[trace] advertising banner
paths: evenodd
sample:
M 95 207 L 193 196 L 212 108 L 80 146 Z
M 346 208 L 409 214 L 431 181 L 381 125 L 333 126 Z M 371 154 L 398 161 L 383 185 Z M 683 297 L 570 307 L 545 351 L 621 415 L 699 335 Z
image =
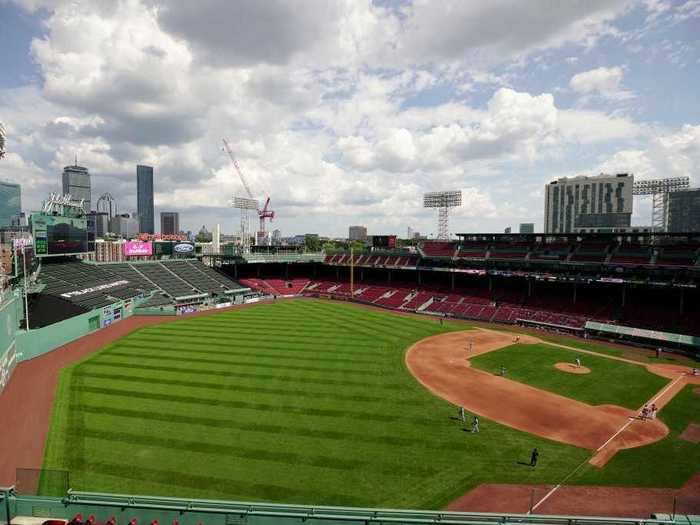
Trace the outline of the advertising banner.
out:
M 173 255 L 179 255 L 183 256 L 194 255 L 195 248 L 193 243 L 182 242 L 174 244 L 173 249 Z
M 149 242 L 135 241 L 128 241 L 123 246 L 123 252 L 125 256 L 149 256 L 153 255 L 153 243 Z

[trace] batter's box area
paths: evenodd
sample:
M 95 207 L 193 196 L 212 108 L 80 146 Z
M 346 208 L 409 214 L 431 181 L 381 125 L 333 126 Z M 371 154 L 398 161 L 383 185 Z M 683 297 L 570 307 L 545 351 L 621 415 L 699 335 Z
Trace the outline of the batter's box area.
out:
M 679 436 L 680 439 L 693 443 L 700 443 L 700 424 L 690 423 L 686 428 Z

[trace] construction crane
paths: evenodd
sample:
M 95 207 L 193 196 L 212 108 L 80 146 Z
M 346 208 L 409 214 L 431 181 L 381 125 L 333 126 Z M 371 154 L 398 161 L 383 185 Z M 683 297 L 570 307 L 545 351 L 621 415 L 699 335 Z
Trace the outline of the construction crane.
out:
M 4 157 L 5 155 L 5 139 L 6 135 L 5 133 L 5 129 L 2 122 L 0 122 L 0 159 Z
M 234 155 L 231 147 L 226 139 L 222 139 L 224 145 L 224 149 L 230 158 L 238 174 L 242 184 L 249 198 L 257 201 L 254 196 L 246 179 Z M 270 202 L 270 198 L 268 195 L 264 205 L 261 209 L 258 204 L 257 211 L 260 223 L 259 234 L 260 232 L 264 238 L 266 231 L 266 227 L 265 220 L 268 219 L 271 221 L 275 218 L 275 212 L 269 208 Z

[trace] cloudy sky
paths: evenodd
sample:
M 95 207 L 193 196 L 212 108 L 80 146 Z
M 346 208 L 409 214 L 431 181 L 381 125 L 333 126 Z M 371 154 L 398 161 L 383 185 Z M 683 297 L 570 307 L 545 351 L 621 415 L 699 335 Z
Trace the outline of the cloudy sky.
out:
M 186 230 L 221 223 L 224 231 L 234 231 L 238 219 L 228 202 L 243 189 L 220 144 L 227 137 L 256 194 L 270 194 L 283 235 L 310 232 L 345 236 L 349 224 L 366 224 L 371 233 L 435 232 L 435 214 L 421 208 L 423 191 L 462 189 L 464 204 L 452 215 L 452 232 L 498 231 L 521 222 L 543 223 L 543 184 L 559 176 L 627 171 L 639 178 L 687 175 L 700 185 L 700 0 L 492 0 L 488 2 L 371 0 L 0 0 L 0 119 L 8 129 L 7 157 L 0 161 L 0 178 L 22 183 L 24 209 L 36 209 L 48 192 L 59 190 L 60 172 L 75 157 L 92 172 L 94 198 L 107 190 L 117 198 L 121 212 L 136 209 L 135 164 L 149 164 L 155 167 L 156 211 L 179 211 Z M 638 203 L 635 224 L 649 223 L 648 204 Z

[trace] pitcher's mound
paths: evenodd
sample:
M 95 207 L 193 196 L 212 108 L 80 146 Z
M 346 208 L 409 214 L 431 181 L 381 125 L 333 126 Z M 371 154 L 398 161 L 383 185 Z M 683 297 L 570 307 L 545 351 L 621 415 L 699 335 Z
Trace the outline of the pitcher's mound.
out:
M 577 367 L 575 363 L 569 363 L 561 362 L 554 364 L 556 368 L 561 371 L 574 374 L 587 374 L 591 372 L 591 370 L 584 366 Z

